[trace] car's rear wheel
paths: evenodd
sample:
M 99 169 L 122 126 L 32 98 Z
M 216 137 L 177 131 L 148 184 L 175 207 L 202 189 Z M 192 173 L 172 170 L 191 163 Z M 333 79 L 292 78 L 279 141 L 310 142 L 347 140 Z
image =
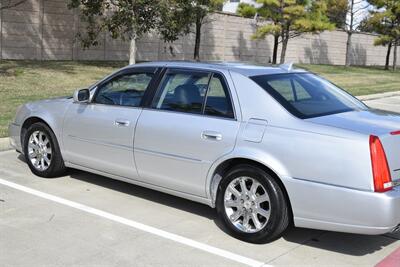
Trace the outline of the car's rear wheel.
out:
M 37 175 L 43 177 L 53 177 L 62 175 L 65 172 L 66 168 L 64 164 L 56 137 L 50 128 L 44 123 L 39 122 L 31 125 L 27 130 L 24 136 L 24 152 L 27 163 L 32 172 Z
M 289 222 L 289 210 L 287 201 L 281 187 L 271 175 L 262 169 L 251 165 L 244 164 L 236 167 L 229 171 L 221 182 L 219 186 L 216 204 L 217 211 L 221 220 L 233 236 L 245 241 L 255 243 L 263 243 L 272 241 L 281 235 L 288 226 Z

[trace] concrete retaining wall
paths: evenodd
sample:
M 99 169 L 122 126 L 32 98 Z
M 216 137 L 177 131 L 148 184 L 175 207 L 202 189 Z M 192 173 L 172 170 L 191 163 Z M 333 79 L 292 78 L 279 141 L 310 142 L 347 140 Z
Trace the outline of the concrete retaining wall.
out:
M 3 10 L 0 15 L 0 59 L 69 60 L 128 60 L 129 43 L 119 40 L 114 40 L 106 34 L 102 34 L 99 46 L 83 50 L 75 39 L 76 34 L 83 29 L 77 12 L 67 9 L 67 0 L 28 0 L 27 2 L 12 9 Z M 261 63 L 268 63 L 272 55 L 272 38 L 260 41 L 253 41 L 250 37 L 256 31 L 252 20 L 225 14 L 214 14 L 207 25 L 203 29 L 201 51 L 201 60 L 250 61 Z M 290 40 L 286 60 L 300 63 L 333 64 L 342 65 L 345 61 L 346 33 L 342 31 L 333 31 L 315 35 L 309 34 Z M 184 37 L 172 44 L 165 44 L 155 35 L 150 34 L 139 41 L 137 56 L 139 61 L 172 59 L 181 60 L 189 60 L 193 58 L 194 36 L 190 35 Z M 368 34 L 354 34 L 352 63 L 356 65 L 384 65 L 387 48 L 373 45 L 374 35 Z

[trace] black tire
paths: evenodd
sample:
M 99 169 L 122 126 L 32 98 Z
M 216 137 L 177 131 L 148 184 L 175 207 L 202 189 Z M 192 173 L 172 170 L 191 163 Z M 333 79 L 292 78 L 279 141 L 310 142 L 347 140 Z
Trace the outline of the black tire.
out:
M 31 171 L 36 175 L 42 177 L 48 178 L 62 176 L 66 172 L 66 168 L 60 150 L 56 137 L 52 130 L 44 123 L 38 122 L 30 125 L 26 132 L 24 136 L 23 148 L 26 161 Z M 35 167 L 31 161 L 28 155 L 28 149 L 29 139 L 32 134 L 37 131 L 43 132 L 48 139 L 52 151 L 51 156 L 50 164 L 48 166 L 46 170 L 40 170 Z
M 231 235 L 241 240 L 252 243 L 265 243 L 270 242 L 279 238 L 289 225 L 290 216 L 288 202 L 282 189 L 273 176 L 262 169 L 248 164 L 243 164 L 235 167 L 227 172 L 219 186 L 216 202 L 216 207 L 218 215 L 221 221 Z M 257 232 L 249 233 L 239 230 L 230 220 L 225 210 L 224 198 L 225 192 L 229 184 L 238 177 L 250 177 L 260 183 L 266 190 L 269 196 L 270 218 L 265 222 L 265 226 Z

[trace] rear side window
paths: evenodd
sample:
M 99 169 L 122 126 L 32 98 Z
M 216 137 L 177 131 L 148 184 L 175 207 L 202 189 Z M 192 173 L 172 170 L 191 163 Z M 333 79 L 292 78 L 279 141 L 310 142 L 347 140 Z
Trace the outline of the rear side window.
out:
M 204 82 L 208 83 L 210 73 L 204 72 L 174 71 L 167 71 L 164 77 L 160 87 L 153 102 L 152 107 L 157 109 L 183 112 L 190 113 L 202 113 L 202 109 L 205 97 Z
M 303 119 L 327 115 L 357 110 L 363 110 L 368 108 L 361 102 L 336 86 L 329 82 L 311 73 L 290 73 L 286 74 L 264 75 L 249 77 L 264 89 L 292 114 Z
M 207 115 L 225 117 L 230 118 L 234 117 L 232 105 L 228 89 L 226 84 L 221 74 L 213 74 L 209 84 L 208 91 L 206 99 L 205 114 Z
M 188 113 L 203 114 L 211 116 L 230 118 L 234 118 L 233 109 L 229 93 L 228 88 L 222 75 L 220 74 L 203 71 L 181 70 L 168 70 L 164 76 L 159 89 L 152 103 L 152 107 L 161 110 L 167 110 Z

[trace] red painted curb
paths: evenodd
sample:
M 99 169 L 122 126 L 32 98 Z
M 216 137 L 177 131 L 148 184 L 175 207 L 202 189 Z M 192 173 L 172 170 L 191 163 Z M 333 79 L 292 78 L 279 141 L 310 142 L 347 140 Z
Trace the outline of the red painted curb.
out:
M 397 249 L 389 255 L 376 265 L 374 266 L 377 267 L 400 267 L 400 248 Z

